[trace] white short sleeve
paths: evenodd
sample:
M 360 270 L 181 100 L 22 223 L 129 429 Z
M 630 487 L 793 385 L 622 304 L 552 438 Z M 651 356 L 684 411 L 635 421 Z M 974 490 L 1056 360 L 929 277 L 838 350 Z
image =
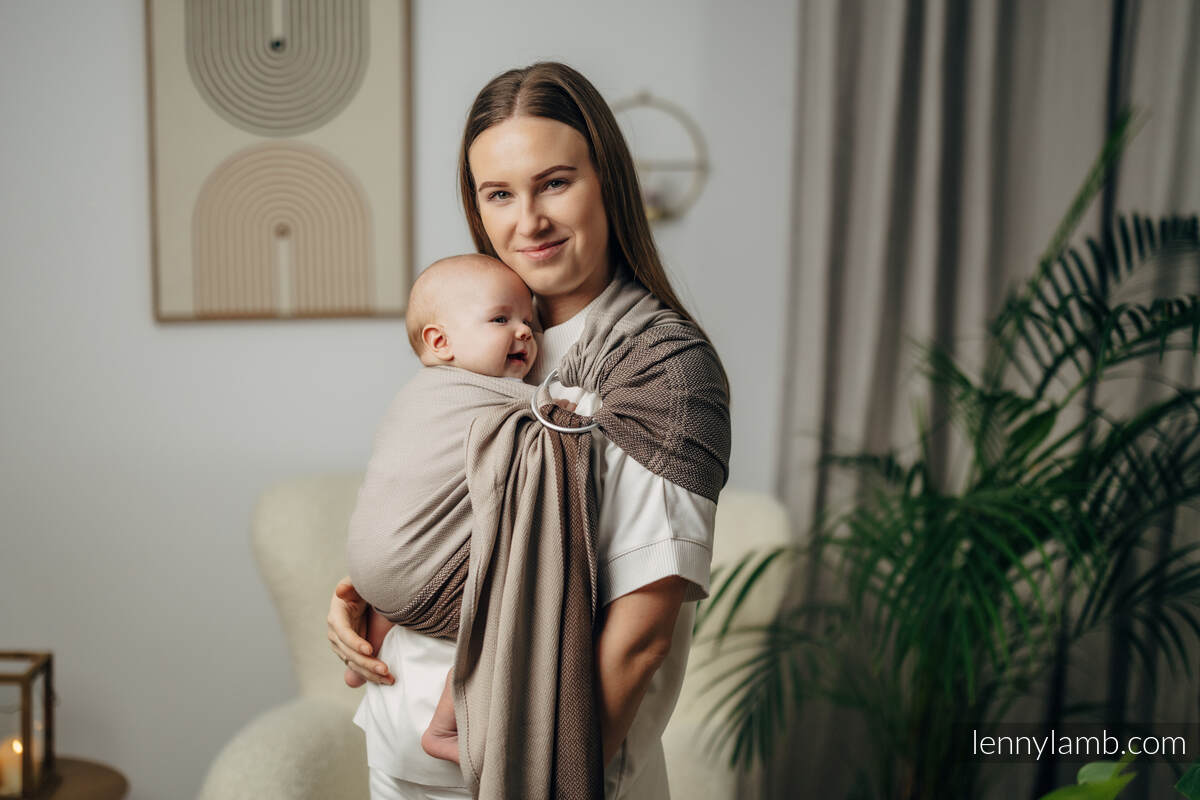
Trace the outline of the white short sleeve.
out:
M 614 444 L 604 439 L 604 479 L 599 516 L 598 547 L 598 574 L 599 598 L 602 606 L 616 598 L 668 576 L 678 575 L 690 582 L 684 601 L 708 597 L 716 504 L 651 472 Z

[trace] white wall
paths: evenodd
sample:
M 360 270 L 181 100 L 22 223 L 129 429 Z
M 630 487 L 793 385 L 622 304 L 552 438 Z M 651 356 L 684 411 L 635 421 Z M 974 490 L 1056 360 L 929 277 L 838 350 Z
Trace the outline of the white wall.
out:
M 52 648 L 58 664 L 60 752 L 110 761 L 131 776 L 133 800 L 193 797 L 211 757 L 243 723 L 296 691 L 276 617 L 252 563 L 246 529 L 256 495 L 267 483 L 298 473 L 363 466 L 373 428 L 392 392 L 414 369 L 398 321 L 331 321 L 156 325 L 151 314 L 142 1 L 5 0 L 0 13 L 0 647 Z M 707 189 L 690 216 L 658 237 L 682 294 L 710 331 L 730 370 L 735 398 L 733 485 L 770 489 L 775 480 L 788 237 L 796 11 L 791 0 L 761 3 L 512 0 L 506 3 L 416 2 L 415 7 L 415 252 L 418 265 L 470 247 L 454 191 L 455 150 L 468 103 L 485 81 L 504 68 L 548 57 L 570 61 L 612 101 L 645 87 L 688 108 L 706 133 L 714 169 Z

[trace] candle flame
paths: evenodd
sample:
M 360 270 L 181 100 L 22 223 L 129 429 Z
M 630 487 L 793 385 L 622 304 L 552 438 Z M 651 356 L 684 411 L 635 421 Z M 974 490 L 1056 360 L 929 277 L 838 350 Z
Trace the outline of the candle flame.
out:
M 15 753 L 19 754 L 23 753 L 23 747 L 19 739 L 14 739 L 12 743 L 12 748 Z

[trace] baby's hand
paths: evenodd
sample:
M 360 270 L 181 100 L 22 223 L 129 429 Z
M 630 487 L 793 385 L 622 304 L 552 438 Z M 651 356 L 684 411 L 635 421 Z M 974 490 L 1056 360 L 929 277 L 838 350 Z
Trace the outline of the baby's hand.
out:
M 555 399 L 554 403 L 560 407 L 570 412 L 574 413 L 578 405 L 563 399 Z

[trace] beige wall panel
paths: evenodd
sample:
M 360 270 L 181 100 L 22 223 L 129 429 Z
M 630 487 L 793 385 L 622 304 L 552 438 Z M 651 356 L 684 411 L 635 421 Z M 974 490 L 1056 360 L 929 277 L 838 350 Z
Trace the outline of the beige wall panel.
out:
M 404 0 L 147 0 L 155 265 L 155 314 L 161 320 L 314 316 L 394 316 L 402 313 L 411 277 L 410 188 L 409 8 Z

